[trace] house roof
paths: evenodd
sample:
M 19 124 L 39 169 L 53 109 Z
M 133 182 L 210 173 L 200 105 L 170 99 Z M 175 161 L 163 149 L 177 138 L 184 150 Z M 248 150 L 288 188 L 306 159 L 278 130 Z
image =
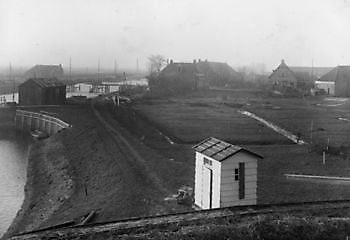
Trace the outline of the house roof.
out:
M 332 67 L 313 67 L 295 66 L 289 66 L 290 70 L 292 70 L 294 72 L 307 73 L 311 75 L 315 75 L 318 79 L 319 78 L 334 68 Z
M 284 60 L 282 60 L 279 66 L 274 70 L 273 71 L 269 78 L 270 78 L 280 69 L 284 68 L 288 69 L 291 73 L 296 79 L 297 81 L 301 81 L 305 82 L 310 81 L 314 81 L 318 79 L 318 78 L 312 71 L 304 70 L 308 68 L 303 69 L 303 67 L 288 67 Z
M 223 161 L 231 156 L 243 151 L 250 154 L 262 159 L 263 157 L 255 153 L 241 147 L 226 142 L 213 137 L 210 137 L 201 142 L 193 147 L 197 152 L 201 153 L 206 156 L 210 157 L 220 162 Z
M 43 78 L 62 77 L 63 75 L 63 69 L 61 64 L 57 65 L 36 65 L 27 71 L 26 74 L 27 76 L 35 78 Z
M 320 78 L 320 81 L 326 81 L 335 82 L 339 80 L 343 80 L 348 79 L 346 80 L 350 81 L 350 66 L 337 66 L 327 73 Z
M 54 87 L 58 87 L 65 86 L 65 84 L 61 81 L 55 78 L 33 78 L 29 79 L 20 85 L 20 86 L 25 85 L 30 82 L 32 82 L 43 88 Z
M 217 62 L 202 61 L 200 62 L 190 63 L 178 62 L 170 63 L 162 70 L 161 75 L 164 76 L 175 76 L 179 74 L 193 76 L 193 74 L 203 74 L 209 76 L 214 74 L 219 76 L 225 79 L 231 79 L 233 80 L 238 78 L 242 78 L 238 72 L 237 72 L 231 67 L 227 63 Z

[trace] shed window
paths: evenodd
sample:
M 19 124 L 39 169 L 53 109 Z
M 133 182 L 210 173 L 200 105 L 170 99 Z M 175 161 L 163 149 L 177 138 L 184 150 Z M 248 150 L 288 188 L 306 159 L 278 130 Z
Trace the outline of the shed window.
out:
M 240 169 L 236 168 L 235 167 L 234 174 L 235 181 L 238 181 L 239 179 L 239 170 Z
M 212 161 L 206 158 L 204 158 L 204 164 L 212 166 L 210 165 L 212 165 Z

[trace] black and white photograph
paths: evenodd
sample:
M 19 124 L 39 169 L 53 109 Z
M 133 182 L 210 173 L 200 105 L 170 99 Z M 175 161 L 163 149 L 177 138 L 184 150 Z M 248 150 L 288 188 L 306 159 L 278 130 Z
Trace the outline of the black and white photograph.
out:
M 113 240 L 122 239 L 228 239 L 237 240 L 350 239 L 350 0 L 42 0 L 0 0 L 0 240 L 66 239 Z

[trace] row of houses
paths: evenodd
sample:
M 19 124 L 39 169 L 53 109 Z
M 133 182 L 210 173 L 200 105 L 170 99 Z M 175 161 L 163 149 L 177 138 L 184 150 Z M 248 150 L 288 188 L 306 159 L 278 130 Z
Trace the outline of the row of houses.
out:
M 334 68 L 326 67 L 298 67 L 288 66 L 283 59 L 280 64 L 272 73 L 269 77 L 272 83 L 273 90 L 284 91 L 297 91 L 305 93 L 314 92 L 319 92 L 330 95 L 341 96 L 350 96 L 350 66 L 338 66 Z

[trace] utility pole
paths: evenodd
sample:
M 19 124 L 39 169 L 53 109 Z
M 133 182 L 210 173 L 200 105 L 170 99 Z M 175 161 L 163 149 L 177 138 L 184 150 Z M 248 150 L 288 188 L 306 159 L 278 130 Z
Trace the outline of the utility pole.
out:
M 100 81 L 100 58 L 98 58 L 98 63 L 97 76 L 97 82 L 99 85 Z
M 71 56 L 69 59 L 69 82 L 71 82 Z
M 314 70 L 314 61 L 312 57 L 312 62 L 311 75 L 311 80 L 313 81 L 314 80 L 313 78 L 314 72 L 313 74 Z
M 13 82 L 13 91 L 12 98 L 12 102 L 15 102 L 15 78 L 13 78 L 13 81 L 12 78 L 12 66 L 10 62 L 9 65 L 9 82 L 11 82 L 12 79 Z
M 136 64 L 136 73 L 140 72 L 139 71 L 139 62 L 137 57 Z
M 114 63 L 114 74 L 117 81 L 117 62 L 115 58 Z
M 310 133 L 310 144 L 312 144 L 312 139 L 313 135 L 312 137 L 313 133 L 313 120 L 311 120 Z

